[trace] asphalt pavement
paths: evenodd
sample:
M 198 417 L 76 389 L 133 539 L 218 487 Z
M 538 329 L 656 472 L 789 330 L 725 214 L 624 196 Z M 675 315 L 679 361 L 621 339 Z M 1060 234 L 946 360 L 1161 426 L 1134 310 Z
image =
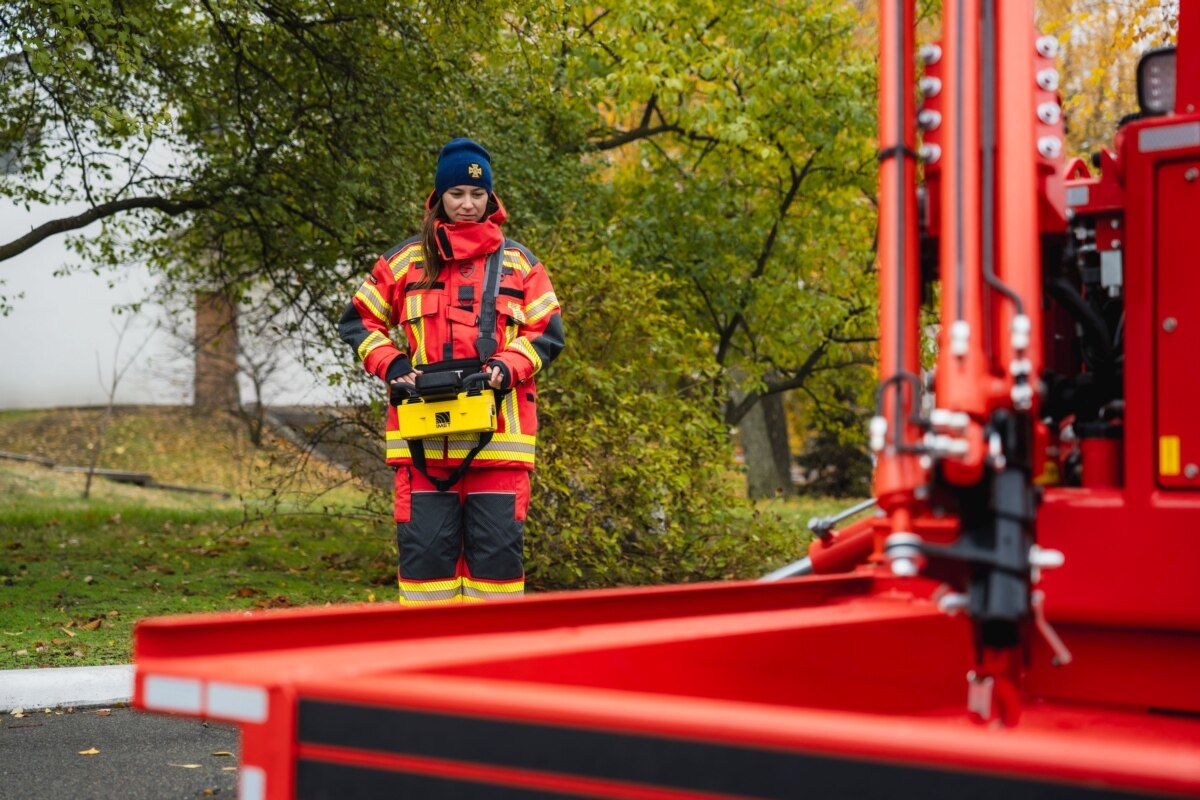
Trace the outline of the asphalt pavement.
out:
M 0 671 L 0 796 L 7 799 L 40 798 L 167 800 L 177 798 L 236 797 L 239 742 L 236 727 L 190 719 L 142 713 L 126 707 L 132 693 L 132 666 Z

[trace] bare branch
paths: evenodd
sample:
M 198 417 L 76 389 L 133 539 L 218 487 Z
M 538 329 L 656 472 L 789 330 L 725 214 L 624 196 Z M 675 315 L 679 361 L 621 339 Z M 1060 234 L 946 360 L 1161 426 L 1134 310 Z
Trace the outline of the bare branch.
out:
M 121 199 L 99 204 L 78 215 L 58 219 L 42 224 L 20 237 L 0 246 L 0 261 L 5 261 L 35 246 L 45 239 L 63 232 L 80 229 L 92 223 L 126 211 L 141 209 L 150 209 L 172 217 L 190 211 L 211 207 L 212 201 L 198 199 L 186 200 L 174 200 L 164 197 L 152 196 Z

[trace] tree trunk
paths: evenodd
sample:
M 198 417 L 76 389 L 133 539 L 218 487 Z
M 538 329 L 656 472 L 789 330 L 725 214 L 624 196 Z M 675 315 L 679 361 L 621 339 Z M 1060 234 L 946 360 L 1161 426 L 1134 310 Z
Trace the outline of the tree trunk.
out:
M 760 399 L 743 418 L 739 424 L 740 437 L 743 449 L 746 471 L 748 496 L 753 499 L 792 495 L 795 491 L 791 478 L 791 457 L 788 442 L 787 416 L 782 394 L 776 394 Z
M 197 292 L 195 304 L 196 323 L 193 409 L 197 411 L 236 410 L 239 404 L 237 355 L 238 351 L 237 308 L 225 292 Z

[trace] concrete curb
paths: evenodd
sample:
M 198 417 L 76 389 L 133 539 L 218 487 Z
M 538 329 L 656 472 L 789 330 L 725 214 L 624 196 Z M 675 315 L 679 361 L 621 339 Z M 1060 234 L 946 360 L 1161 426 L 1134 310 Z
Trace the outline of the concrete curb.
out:
M 51 708 L 103 706 L 127 703 L 132 699 L 134 668 L 132 664 L 88 667 L 31 669 L 0 671 L 0 713 L 19 708 L 29 711 Z

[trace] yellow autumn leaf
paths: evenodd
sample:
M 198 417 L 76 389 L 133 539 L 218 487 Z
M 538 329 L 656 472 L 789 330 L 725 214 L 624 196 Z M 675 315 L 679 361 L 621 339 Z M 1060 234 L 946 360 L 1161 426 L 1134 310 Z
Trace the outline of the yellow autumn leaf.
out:
M 78 755 L 91 756 L 96 755 L 100 753 L 99 749 L 92 747 L 87 750 L 79 751 Z

